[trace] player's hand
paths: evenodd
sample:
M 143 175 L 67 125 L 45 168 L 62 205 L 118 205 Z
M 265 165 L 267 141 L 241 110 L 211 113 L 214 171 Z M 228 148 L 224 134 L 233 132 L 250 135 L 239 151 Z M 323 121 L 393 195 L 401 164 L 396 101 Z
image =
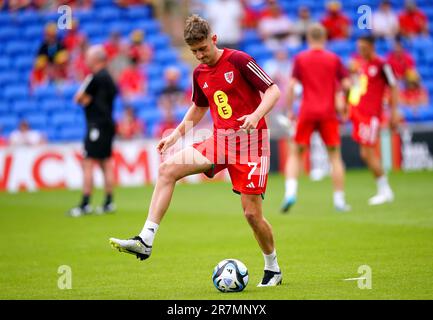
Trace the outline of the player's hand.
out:
M 260 118 L 253 113 L 254 114 L 245 115 L 237 119 L 237 121 L 243 121 L 243 124 L 239 127 L 249 133 L 249 131 L 256 128 L 260 119 Z
M 173 133 L 166 137 L 160 140 L 160 141 L 157 146 L 157 149 L 160 154 L 163 154 L 165 151 L 176 143 L 178 139 L 178 137 L 173 131 Z

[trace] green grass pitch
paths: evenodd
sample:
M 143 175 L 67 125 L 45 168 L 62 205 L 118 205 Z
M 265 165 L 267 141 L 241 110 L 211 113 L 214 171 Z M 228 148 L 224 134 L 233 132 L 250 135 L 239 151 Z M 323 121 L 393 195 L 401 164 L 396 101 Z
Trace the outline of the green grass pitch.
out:
M 433 172 L 403 173 L 391 173 L 390 180 L 396 195 L 396 202 L 378 207 L 369 207 L 366 200 L 376 191 L 373 180 L 367 171 L 350 171 L 347 175 L 347 199 L 353 208 L 352 212 L 342 214 L 334 211 L 332 205 L 331 183 L 329 178 L 319 182 L 311 182 L 305 177 L 300 179 L 299 201 L 288 215 L 279 214 L 279 207 L 283 192 L 283 178 L 277 174 L 270 177 L 264 208 L 265 215 L 273 227 L 279 260 L 284 276 L 282 286 L 271 288 L 256 288 L 262 275 L 263 259 L 252 233 L 241 211 L 239 197 L 232 193 L 229 183 L 214 182 L 197 185 L 178 184 L 171 207 L 159 229 L 151 259 L 141 262 L 133 256 L 117 252 L 109 246 L 108 237 L 128 237 L 136 235 L 143 225 L 152 190 L 151 186 L 140 188 L 117 188 L 116 193 L 117 213 L 113 215 L 70 218 L 63 213 L 79 200 L 79 191 L 44 191 L 32 193 L 0 194 L 0 299 L 433 299 Z M 211 276 L 213 267 L 223 258 L 236 258 L 244 262 L 249 270 L 250 282 L 242 293 L 220 293 L 213 287 Z M 369 265 L 372 271 L 372 289 L 362 289 L 357 287 L 357 281 L 343 281 L 343 279 L 359 277 L 358 268 L 362 265 Z M 72 290 L 58 289 L 58 268 L 62 265 L 69 265 L 72 271 Z M 94 196 L 94 205 L 102 201 L 102 193 L 99 189 Z

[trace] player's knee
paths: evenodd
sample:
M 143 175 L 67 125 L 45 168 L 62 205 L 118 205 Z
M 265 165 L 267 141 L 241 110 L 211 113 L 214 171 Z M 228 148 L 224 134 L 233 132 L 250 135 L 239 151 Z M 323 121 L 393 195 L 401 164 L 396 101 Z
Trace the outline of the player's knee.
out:
M 162 162 L 159 166 L 158 174 L 159 178 L 170 180 L 171 180 L 175 179 L 175 173 L 173 169 L 173 166 L 169 164 L 166 162 Z

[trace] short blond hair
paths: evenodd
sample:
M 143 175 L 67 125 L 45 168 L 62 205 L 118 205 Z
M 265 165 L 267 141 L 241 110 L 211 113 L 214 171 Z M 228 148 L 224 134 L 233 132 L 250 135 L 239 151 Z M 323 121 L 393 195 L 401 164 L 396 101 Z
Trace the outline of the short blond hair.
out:
M 193 45 L 198 43 L 208 38 L 211 32 L 211 29 L 209 24 L 206 20 L 195 14 L 189 17 L 186 21 L 184 32 L 184 38 L 185 42 L 189 45 Z
M 325 41 L 327 37 L 327 32 L 325 28 L 322 24 L 318 23 L 314 23 L 310 25 L 307 30 L 307 38 L 313 40 L 311 41 L 320 42 Z

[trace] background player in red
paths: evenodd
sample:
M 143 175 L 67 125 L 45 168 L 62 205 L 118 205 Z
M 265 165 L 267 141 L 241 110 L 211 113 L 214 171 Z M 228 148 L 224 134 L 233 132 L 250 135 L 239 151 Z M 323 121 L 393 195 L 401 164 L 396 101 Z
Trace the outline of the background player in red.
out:
M 377 194 L 368 200 L 370 205 L 377 205 L 393 201 L 394 197 L 381 163 L 381 158 L 376 152 L 376 147 L 378 142 L 384 97 L 388 86 L 390 90 L 391 126 L 394 128 L 398 125 L 399 118 L 397 107 L 397 84 L 391 67 L 375 54 L 374 38 L 371 36 L 363 36 L 358 39 L 357 44 L 359 57 L 357 59 L 360 74 L 359 85 L 359 97 L 351 98 L 351 118 L 353 125 L 353 132 L 352 136 L 355 141 L 360 144 L 360 151 L 361 157 L 373 174 L 377 183 Z
M 262 198 L 265 193 L 269 160 L 269 143 L 266 124 L 264 117 L 276 103 L 280 95 L 279 89 L 251 57 L 240 51 L 217 48 L 217 35 L 212 35 L 208 22 L 195 15 L 187 19 L 184 33 L 184 37 L 193 54 L 201 63 L 193 72 L 193 103 L 179 126 L 167 137 L 162 139 L 157 146 L 159 152 L 163 153 L 190 129 L 198 123 L 209 109 L 214 123 L 214 133 L 212 137 L 202 142 L 186 148 L 172 156 L 160 165 L 157 182 L 152 197 L 147 220 L 139 236 L 126 240 L 111 238 L 110 243 L 120 251 L 136 255 L 140 260 L 150 257 L 154 238 L 160 223 L 169 206 L 176 182 L 180 179 L 191 174 L 204 173 L 210 176 L 227 167 L 231 178 L 234 192 L 239 193 L 244 214 L 253 231 L 263 253 L 265 262 L 264 278 L 258 286 L 274 286 L 281 283 L 282 277 L 277 260 L 271 226 L 262 215 Z M 263 93 L 262 99 L 259 92 Z
M 335 208 L 340 211 L 347 211 L 351 208 L 346 204 L 344 192 L 344 179 L 345 171 L 340 149 L 339 123 L 337 117 L 336 100 L 342 87 L 349 89 L 348 73 L 337 55 L 324 49 L 326 41 L 326 30 L 319 24 L 312 24 L 307 31 L 307 38 L 309 49 L 297 55 L 294 62 L 292 77 L 289 83 L 288 105 L 289 109 L 289 118 L 293 118 L 292 107 L 294 96 L 294 88 L 297 83 L 301 83 L 303 87 L 303 95 L 295 135 L 295 143 L 291 145 L 289 157 L 286 164 L 285 196 L 281 208 L 282 212 L 287 212 L 292 205 L 296 202 L 298 178 L 303 153 L 309 145 L 311 134 L 315 131 L 319 132 L 328 150 L 328 155 L 332 169 L 332 176 L 334 191 L 333 199 Z

